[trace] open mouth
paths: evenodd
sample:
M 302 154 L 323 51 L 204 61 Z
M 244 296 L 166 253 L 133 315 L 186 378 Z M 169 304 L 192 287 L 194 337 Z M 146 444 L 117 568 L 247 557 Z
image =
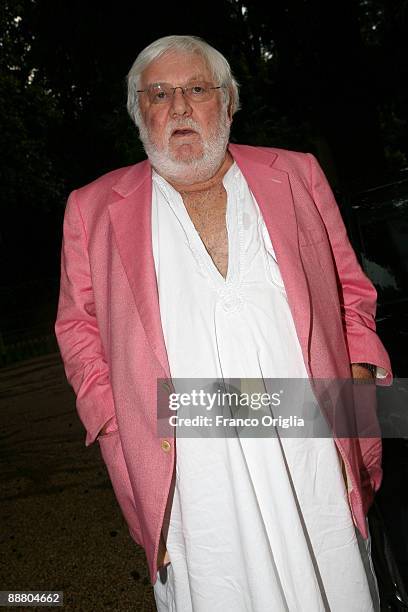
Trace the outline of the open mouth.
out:
M 179 129 L 175 129 L 172 133 L 172 136 L 190 136 L 196 134 L 197 132 L 191 129 L 187 128 L 177 128 Z

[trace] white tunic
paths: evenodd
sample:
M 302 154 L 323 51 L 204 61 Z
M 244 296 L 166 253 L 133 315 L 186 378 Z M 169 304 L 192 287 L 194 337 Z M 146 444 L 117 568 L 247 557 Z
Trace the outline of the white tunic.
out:
M 264 612 L 268 611 L 313 612 L 328 610 L 335 612 L 363 612 L 378 609 L 369 555 L 361 555 L 349 508 L 339 460 L 333 439 L 253 438 L 177 438 L 176 482 L 167 543 L 171 563 L 161 572 L 154 589 L 158 612 Z M 162 323 L 172 378 L 305 378 L 307 374 L 283 284 L 270 239 L 257 204 L 239 168 L 234 163 L 223 179 L 227 194 L 228 270 L 226 280 L 222 277 L 205 248 L 184 206 L 181 196 L 159 174 L 153 173 L 152 237 Z

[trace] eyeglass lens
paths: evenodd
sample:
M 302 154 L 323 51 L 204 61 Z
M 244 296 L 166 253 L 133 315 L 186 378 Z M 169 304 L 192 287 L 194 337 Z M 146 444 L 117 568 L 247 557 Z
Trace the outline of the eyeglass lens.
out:
M 149 86 L 146 90 L 150 103 L 161 104 L 170 102 L 176 90 L 180 89 L 185 96 L 190 100 L 195 101 L 204 101 L 209 99 L 213 96 L 215 88 L 211 83 L 200 81 L 195 81 L 183 87 L 179 86 L 175 87 L 168 83 L 156 83 Z

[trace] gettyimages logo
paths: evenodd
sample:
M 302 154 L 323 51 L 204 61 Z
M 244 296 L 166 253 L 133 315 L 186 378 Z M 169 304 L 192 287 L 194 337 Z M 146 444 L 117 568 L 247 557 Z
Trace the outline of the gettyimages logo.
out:
M 289 413 L 284 408 L 286 390 L 275 383 L 274 388 L 265 386 L 265 380 L 253 379 L 230 379 L 229 382 L 204 379 L 196 380 L 177 379 L 173 381 L 174 390 L 165 397 L 158 412 L 158 427 L 159 435 L 171 435 L 171 430 L 176 428 L 178 437 L 236 437 L 240 435 L 248 437 L 275 437 L 278 430 L 300 429 L 305 426 L 303 417 L 295 411 Z M 293 405 L 293 400 L 289 396 L 290 404 Z
M 245 392 L 241 393 L 235 392 L 227 392 L 220 389 L 212 393 L 204 391 L 204 389 L 194 389 L 189 392 L 181 393 L 173 393 L 169 395 L 169 406 L 170 410 L 177 410 L 182 407 L 187 407 L 191 406 L 204 408 L 208 411 L 216 407 L 224 406 L 249 407 L 253 410 L 258 410 L 263 407 L 272 406 L 279 406 L 281 403 L 281 394 L 283 394 L 283 390 L 270 394 L 266 392 L 262 393 L 258 392 Z

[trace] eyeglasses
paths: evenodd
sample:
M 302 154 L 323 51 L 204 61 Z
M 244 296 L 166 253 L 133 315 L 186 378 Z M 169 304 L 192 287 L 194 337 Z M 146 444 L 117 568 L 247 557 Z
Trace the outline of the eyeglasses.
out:
M 180 86 L 174 87 L 168 83 L 155 83 L 143 90 L 137 90 L 137 93 L 146 93 L 151 104 L 168 104 L 172 99 L 176 89 L 181 89 L 182 93 L 189 101 L 198 102 L 203 102 L 207 101 L 213 97 L 214 91 L 222 88 L 226 86 L 212 86 L 212 84 L 204 81 L 195 81 L 186 86 L 182 87 Z

